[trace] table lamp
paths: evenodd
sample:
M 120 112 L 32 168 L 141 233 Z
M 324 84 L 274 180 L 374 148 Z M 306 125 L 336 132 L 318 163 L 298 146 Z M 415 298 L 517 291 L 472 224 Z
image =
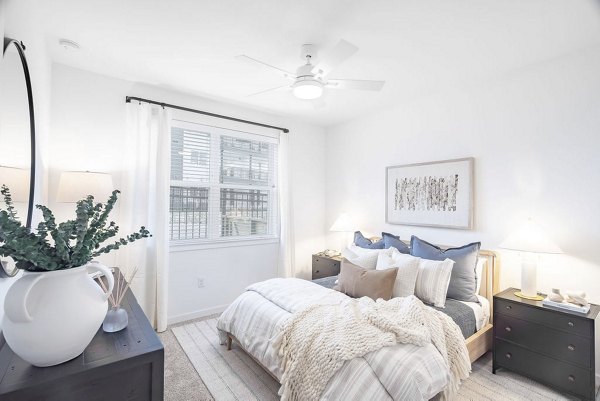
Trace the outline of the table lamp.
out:
M 530 218 L 517 229 L 508 236 L 499 246 L 504 249 L 518 251 L 522 253 L 521 258 L 521 291 L 515 292 L 515 295 L 522 298 L 534 300 L 543 300 L 542 296 L 538 295 L 537 288 L 537 267 L 539 254 L 560 254 L 564 252 L 549 238 L 543 229 Z
M 113 190 L 113 186 L 112 175 L 105 173 L 82 171 L 67 171 L 61 173 L 56 198 L 56 202 L 67 203 L 74 203 L 85 198 L 89 195 L 93 195 L 96 202 L 105 202 L 109 197 Z
M 355 230 L 355 226 L 350 216 L 346 213 L 342 213 L 335 221 L 331 227 L 329 231 L 336 232 L 340 232 L 345 233 L 342 239 L 341 247 L 340 251 L 342 251 L 350 242 L 348 238 L 347 233 L 351 233 Z
M 30 170 L 28 169 L 4 166 L 0 166 L 0 186 L 5 185 L 9 188 L 13 202 L 28 202 L 29 198 Z

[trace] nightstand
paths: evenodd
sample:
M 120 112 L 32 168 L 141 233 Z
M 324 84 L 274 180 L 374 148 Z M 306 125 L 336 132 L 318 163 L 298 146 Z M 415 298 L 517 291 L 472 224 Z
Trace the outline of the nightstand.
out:
M 597 317 L 600 311 L 600 306 L 593 304 L 587 315 L 559 310 L 543 306 L 541 301 L 533 301 L 517 297 L 513 294 L 518 289 L 510 288 L 494 296 L 493 361 L 493 374 L 499 368 L 506 368 L 559 390 L 569 393 L 586 400 L 595 400 L 597 389 L 595 362 L 599 358 L 595 343 L 595 338 L 598 322 Z
M 322 253 L 312 254 L 312 278 L 313 280 L 326 277 L 338 275 L 340 272 L 340 267 L 342 258 L 341 255 L 337 256 L 330 257 L 326 256 Z

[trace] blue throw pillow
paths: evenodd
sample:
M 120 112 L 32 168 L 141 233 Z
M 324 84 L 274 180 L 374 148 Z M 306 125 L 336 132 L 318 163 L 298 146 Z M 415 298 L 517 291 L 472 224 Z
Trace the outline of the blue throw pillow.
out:
M 396 236 L 390 233 L 382 232 L 382 239 L 384 244 L 384 248 L 387 249 L 393 247 L 397 249 L 400 252 L 404 254 L 410 254 L 410 250 L 408 246 L 404 242 L 400 240 L 399 236 Z
M 354 234 L 354 244 L 359 247 L 369 249 L 384 249 L 384 245 L 383 240 L 381 240 L 374 242 L 369 239 L 364 237 L 364 236 L 360 231 L 356 231 Z
M 471 243 L 457 248 L 449 248 L 444 250 L 415 236 L 411 236 L 411 255 L 431 260 L 436 260 L 440 261 L 449 258 L 455 262 L 452 271 L 449 285 L 447 293 L 447 297 L 461 301 L 475 302 L 479 303 L 476 293 L 476 269 L 478 254 L 481 246 L 480 242 Z

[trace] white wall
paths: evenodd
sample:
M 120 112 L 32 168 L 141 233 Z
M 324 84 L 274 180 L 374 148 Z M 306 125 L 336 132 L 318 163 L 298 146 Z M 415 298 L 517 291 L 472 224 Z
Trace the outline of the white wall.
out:
M 55 64 L 52 72 L 52 129 L 50 146 L 50 204 L 66 217 L 73 205 L 61 205 L 54 202 L 59 173 L 65 170 L 86 170 L 112 172 L 117 188 L 121 165 L 121 142 L 125 128 L 125 95 L 132 95 L 290 128 L 290 165 L 294 208 L 295 265 L 302 277 L 310 277 L 311 253 L 324 249 L 324 226 L 325 190 L 324 169 L 325 141 L 323 129 L 281 117 L 208 99 L 181 94 L 162 88 L 125 81 Z M 217 248 L 171 253 L 169 281 L 169 320 L 173 321 L 216 312 L 232 301 L 249 283 L 277 276 L 278 244 L 265 244 L 227 248 Z M 198 276 L 204 279 L 205 287 L 200 289 L 197 285 Z M 110 255 L 104 260 L 109 264 L 115 261 Z
M 599 222 L 600 192 L 600 47 L 594 47 L 515 71 L 488 82 L 473 82 L 467 87 L 418 99 L 330 129 L 327 135 L 326 221 L 330 225 L 341 211 L 348 211 L 356 220 L 358 228 L 370 234 L 380 234 L 382 230 L 398 233 L 405 240 L 413 234 L 437 243 L 455 245 L 481 240 L 485 249 L 495 249 L 516 223 L 529 216 L 542 223 L 566 255 L 544 257 L 538 272 L 539 289 L 546 291 L 553 287 L 585 290 L 592 301 L 600 303 L 600 226 Z M 475 230 L 469 231 L 415 227 L 385 224 L 385 166 L 458 158 L 475 156 Z M 520 285 L 519 261 L 514 254 L 502 252 L 501 288 Z M 339 239 L 328 236 L 328 245 L 335 248 Z
M 36 132 L 36 138 L 39 144 L 37 160 L 36 183 L 36 203 L 44 202 L 46 195 L 46 178 L 45 169 L 47 161 L 47 154 L 44 150 L 47 141 L 49 129 L 50 97 L 50 86 L 51 63 L 46 48 L 44 38 L 36 29 L 37 23 L 30 15 L 24 14 L 14 6 L 16 1 L 0 0 L 0 37 L 8 37 L 22 41 L 26 46 L 26 56 L 31 76 L 34 101 Z M 15 279 L 0 279 L 0 322 L 4 313 L 4 297 L 8 289 Z M 34 225 L 36 216 L 34 213 Z

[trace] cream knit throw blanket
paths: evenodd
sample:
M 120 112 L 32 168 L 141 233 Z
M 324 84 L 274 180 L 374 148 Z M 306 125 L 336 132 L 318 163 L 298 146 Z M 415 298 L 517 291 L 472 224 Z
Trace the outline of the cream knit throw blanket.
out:
M 471 368 L 470 362 L 464 339 L 458 326 L 447 315 L 426 306 L 414 296 L 403 298 L 394 298 L 388 301 L 379 300 L 375 302 L 371 298 L 348 299 L 336 304 L 320 305 L 313 305 L 294 314 L 275 341 L 274 347 L 278 347 L 284 373 L 281 380 L 282 387 L 279 392 L 282 401 L 303 401 L 318 400 L 330 379 L 347 360 L 362 356 L 386 346 L 392 346 L 398 343 L 407 343 L 423 346 L 431 342 L 441 354 L 449 368 L 451 380 L 444 392 L 442 399 L 448 399 L 457 391 L 461 380 L 468 378 Z

